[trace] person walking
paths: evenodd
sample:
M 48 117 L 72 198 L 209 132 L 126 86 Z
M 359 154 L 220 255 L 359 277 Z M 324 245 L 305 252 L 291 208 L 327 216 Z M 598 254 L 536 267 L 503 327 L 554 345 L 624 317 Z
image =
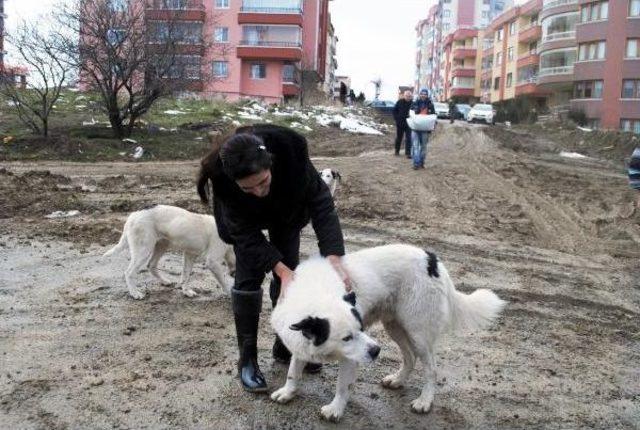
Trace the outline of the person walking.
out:
M 293 271 L 299 262 L 300 232 L 310 220 L 317 236 L 320 255 L 328 259 L 349 289 L 350 281 L 341 261 L 344 251 L 343 235 L 330 191 L 309 159 L 307 141 L 303 136 L 288 128 L 267 124 L 239 128 L 224 142 L 219 150 L 214 149 L 203 159 L 197 188 L 202 202 L 209 202 L 206 190 L 209 180 L 213 186 L 213 210 L 219 234 L 222 240 L 233 245 L 236 258 L 235 282 L 232 291 L 232 303 L 239 350 L 238 371 L 243 387 L 250 392 L 266 392 L 267 384 L 257 362 L 257 334 L 263 296 L 261 286 L 266 272 L 273 271 L 273 279 L 270 286 L 270 298 L 274 307 L 295 275 Z M 292 355 L 276 335 L 272 351 L 275 361 L 287 363 Z M 322 365 L 309 363 L 305 369 L 311 373 L 319 371 Z M 263 229 L 268 231 L 269 239 L 262 233 Z
M 429 134 L 429 131 L 412 130 L 412 143 L 411 152 L 413 163 L 413 169 L 416 170 L 424 168 L 424 163 L 425 159 Z M 429 91 L 424 88 L 420 90 L 419 97 L 412 105 L 411 108 L 415 113 L 417 115 L 424 115 L 435 114 L 435 108 L 429 96 Z
M 395 155 L 399 156 L 403 137 L 405 141 L 405 155 L 407 158 L 411 158 L 411 130 L 408 125 L 406 120 L 409 115 L 409 111 L 411 110 L 413 95 L 412 91 L 406 90 L 401 97 L 396 103 L 393 109 L 393 115 L 396 126 Z

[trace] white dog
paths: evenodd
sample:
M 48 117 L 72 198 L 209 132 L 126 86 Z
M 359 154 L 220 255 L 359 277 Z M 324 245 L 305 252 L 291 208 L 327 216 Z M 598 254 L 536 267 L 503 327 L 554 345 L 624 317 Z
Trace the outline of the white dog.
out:
M 219 237 L 214 217 L 210 215 L 196 214 L 174 206 L 159 205 L 152 208 L 142 210 L 131 213 L 125 223 L 119 243 L 103 255 L 108 256 L 129 246 L 131 261 L 125 272 L 125 278 L 129 293 L 135 299 L 142 299 L 146 294 L 135 285 L 133 276 L 147 265 L 152 275 L 159 279 L 164 286 L 173 283 L 161 275 L 157 267 L 159 260 L 168 249 L 174 249 L 183 252 L 183 269 L 179 283 L 185 296 L 192 297 L 198 294 L 186 285 L 192 270 L 194 262 L 200 255 L 205 255 L 206 265 L 212 272 L 216 280 L 226 292 L 230 291 L 234 279 L 224 270 L 221 262 L 226 261 L 229 271 L 233 271 L 235 267 L 235 255 L 231 246 L 223 242 Z
M 341 177 L 340 173 L 336 171 L 329 168 L 326 168 L 319 172 L 322 179 L 327 185 L 329 188 L 332 196 L 336 195 L 335 194 L 338 183 L 341 181 Z
M 272 326 L 293 355 L 285 385 L 270 396 L 273 400 L 282 403 L 289 402 L 295 395 L 305 362 L 319 362 L 329 360 L 340 360 L 340 365 L 335 398 L 320 410 L 325 419 L 336 420 L 341 418 L 347 403 L 349 386 L 356 381 L 357 364 L 371 362 L 376 358 L 381 348 L 362 330 L 376 321 L 381 322 L 402 353 L 403 363 L 398 371 L 383 378 L 382 385 L 388 388 L 398 388 L 405 383 L 414 367 L 416 356 L 424 364 L 424 383 L 420 396 L 411 403 L 414 412 L 425 413 L 430 409 L 434 396 L 436 379 L 435 368 L 435 345 L 440 335 L 448 329 L 477 329 L 495 319 L 506 303 L 489 290 L 481 289 L 469 295 L 456 291 L 447 271 L 434 254 L 409 245 L 388 245 L 359 251 L 344 257 L 344 264 L 353 282 L 353 292 L 345 295 L 345 285 L 327 260 L 317 258 L 304 262 L 296 269 L 294 280 L 286 290 L 285 296 L 274 310 L 271 319 Z

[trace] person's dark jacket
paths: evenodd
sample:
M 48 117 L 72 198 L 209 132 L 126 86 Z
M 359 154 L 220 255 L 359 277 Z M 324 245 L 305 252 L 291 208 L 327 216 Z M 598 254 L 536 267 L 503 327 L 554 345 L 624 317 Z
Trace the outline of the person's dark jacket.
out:
M 310 220 L 317 236 L 321 256 L 335 255 L 344 256 L 344 243 L 339 221 L 330 191 L 309 159 L 306 139 L 301 135 L 287 128 L 266 124 L 240 128 L 235 133 L 250 133 L 262 138 L 267 151 L 273 155 L 272 179 L 269 196 L 261 198 L 242 191 L 235 181 L 224 173 L 220 156 L 211 156 L 203 161 L 198 187 L 198 192 L 203 202 L 207 201 L 205 187 L 208 180 L 212 180 L 214 201 L 214 212 L 220 236 L 225 242 L 233 244 L 237 253 L 243 255 L 258 269 L 268 272 L 283 258 L 280 252 L 266 240 L 262 230 L 289 232 L 302 229 Z
M 417 114 L 425 113 L 428 114 L 435 114 L 435 108 L 430 98 L 427 97 L 425 100 L 419 98 L 412 103 L 411 109 Z
M 408 127 L 406 120 L 408 118 L 410 109 L 411 111 L 412 101 L 408 101 L 402 98 L 395 103 L 393 110 L 393 115 L 396 125 L 403 128 Z

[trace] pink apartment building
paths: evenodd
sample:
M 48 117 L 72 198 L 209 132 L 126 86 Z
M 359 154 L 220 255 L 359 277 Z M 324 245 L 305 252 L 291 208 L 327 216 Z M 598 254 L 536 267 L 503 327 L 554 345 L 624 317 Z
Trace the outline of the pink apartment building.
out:
M 5 54 L 4 47 L 4 33 L 6 16 L 4 6 L 4 0 L 0 0 L 0 79 L 13 81 L 17 85 L 25 89 L 26 85 L 27 69 L 23 67 L 13 67 L 5 65 L 4 58 Z
M 194 81 L 189 87 L 194 91 L 210 96 L 222 96 L 232 100 L 244 97 L 256 97 L 270 103 L 276 103 L 299 93 L 301 70 L 305 76 L 305 82 L 314 81 L 321 87 L 327 73 L 333 72 L 328 66 L 327 55 L 333 55 L 328 46 L 331 31 L 327 0 L 146 0 L 146 21 L 148 26 L 162 29 L 163 23 L 180 13 L 178 25 L 184 26 L 183 34 L 187 35 L 187 39 L 181 43 L 194 47 L 189 53 L 185 48 L 185 61 L 205 71 L 201 76 L 212 76 L 213 79 L 198 79 L 197 72 L 188 77 Z M 221 47 L 227 52 L 223 55 L 219 52 Z M 217 49 L 207 49 L 212 44 Z

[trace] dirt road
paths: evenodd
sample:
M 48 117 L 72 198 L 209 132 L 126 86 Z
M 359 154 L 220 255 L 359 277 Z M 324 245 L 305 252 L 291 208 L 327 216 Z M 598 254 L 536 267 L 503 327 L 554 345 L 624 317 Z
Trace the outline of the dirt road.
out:
M 122 275 L 128 256 L 100 259 L 106 246 L 116 242 L 127 212 L 155 203 L 174 204 L 202 212 L 192 185 L 198 162 L 72 164 L 56 162 L 4 164 L 0 178 L 0 428 L 51 429 L 78 428 L 451 428 L 557 428 L 640 429 L 640 214 L 634 210 L 622 166 L 605 160 L 562 158 L 558 154 L 563 144 L 514 131 L 444 124 L 430 144 L 426 171 L 412 171 L 407 159 L 391 156 L 391 137 L 353 137 L 328 131 L 311 138 L 311 150 L 317 168 L 338 168 L 344 179 L 336 199 L 349 251 L 391 242 L 408 242 L 435 250 L 446 264 L 459 289 L 465 291 L 489 287 L 510 303 L 494 328 L 465 337 L 446 337 L 438 354 L 437 394 L 432 411 L 423 417 L 410 412 L 409 403 L 420 392 L 417 373 L 403 390 L 387 391 L 378 382 L 399 365 L 399 353 L 378 326 L 371 331 L 385 346 L 378 362 L 361 370 L 346 416 L 338 426 L 319 420 L 319 408 L 331 400 L 337 368 L 332 363 L 318 376 L 307 377 L 299 398 L 285 406 L 242 392 L 235 378 L 236 345 L 229 300 L 199 264 L 191 281 L 205 292 L 193 300 L 182 296 L 178 290 L 159 286 L 144 272 L 138 278 L 150 293 L 144 302 L 128 298 Z M 262 368 L 274 389 L 284 382 L 286 369 L 270 361 L 271 332 L 268 322 L 269 307 L 266 302 L 259 347 Z M 53 210 L 81 210 L 76 218 L 49 220 L 43 217 Z M 180 268 L 179 256 L 171 254 L 161 266 L 176 276 Z M 303 253 L 314 253 L 315 241 L 312 231 L 304 232 Z

